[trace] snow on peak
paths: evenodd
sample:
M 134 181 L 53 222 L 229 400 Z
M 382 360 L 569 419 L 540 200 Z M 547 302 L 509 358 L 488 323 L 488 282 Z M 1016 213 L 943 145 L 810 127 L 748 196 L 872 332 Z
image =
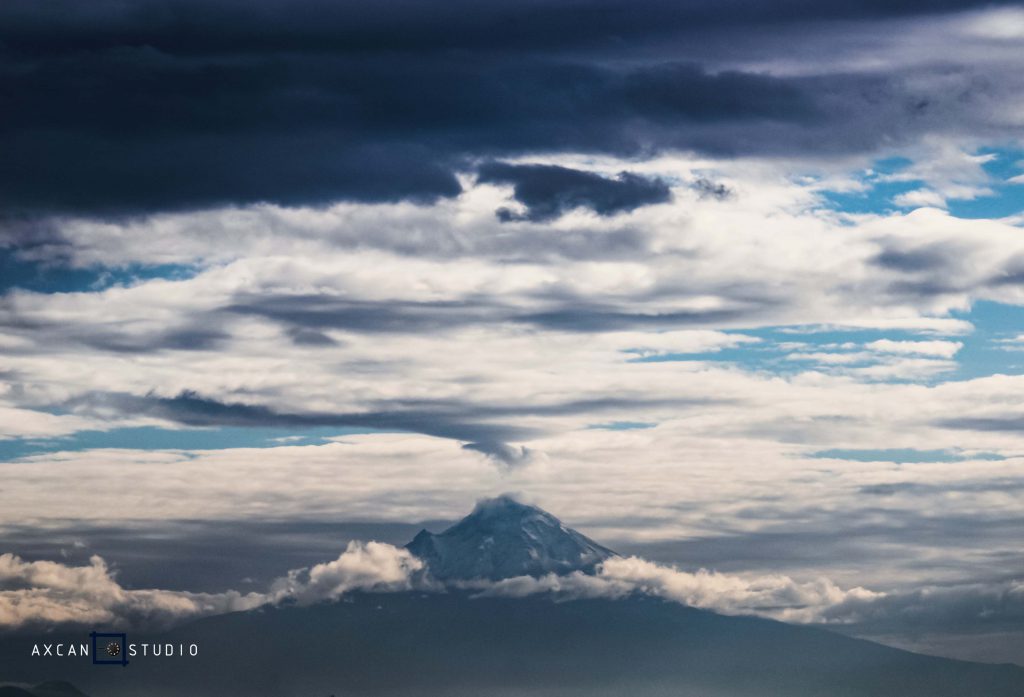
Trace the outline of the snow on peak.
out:
M 602 561 L 617 554 L 564 525 L 552 515 L 537 507 L 521 503 L 508 495 L 480 501 L 468 516 L 442 533 L 436 534 L 423 530 L 406 546 L 410 552 L 425 561 L 432 575 L 440 579 L 500 579 L 528 575 L 537 577 L 551 572 L 562 574 L 574 571 L 591 572 Z

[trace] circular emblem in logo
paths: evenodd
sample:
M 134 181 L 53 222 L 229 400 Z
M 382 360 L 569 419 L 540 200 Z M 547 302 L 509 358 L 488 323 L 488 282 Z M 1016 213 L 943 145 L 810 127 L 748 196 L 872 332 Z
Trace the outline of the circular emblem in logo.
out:
M 106 645 L 105 650 L 108 656 L 113 657 L 117 657 L 121 651 L 121 647 L 119 643 L 120 642 L 112 641 Z

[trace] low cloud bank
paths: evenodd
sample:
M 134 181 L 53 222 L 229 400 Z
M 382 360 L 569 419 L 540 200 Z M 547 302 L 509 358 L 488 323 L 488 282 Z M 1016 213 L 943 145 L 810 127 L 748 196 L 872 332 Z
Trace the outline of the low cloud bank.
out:
M 548 595 L 555 601 L 583 598 L 619 599 L 637 593 L 729 615 L 754 615 L 792 623 L 925 629 L 985 623 L 992 625 L 1024 619 L 1024 581 L 1009 581 L 996 585 L 975 584 L 923 588 L 908 592 L 881 593 L 860 587 L 843 588 L 826 577 L 800 581 L 780 574 L 754 576 L 720 573 L 704 569 L 688 572 L 635 557 L 607 559 L 592 576 L 577 571 L 570 574 L 454 582 L 450 587 L 475 591 L 477 597 Z M 94 555 L 86 566 L 71 566 L 51 561 L 26 561 L 13 554 L 0 554 L 0 628 L 11 629 L 34 625 L 77 624 L 103 624 L 109 626 L 166 626 L 187 619 L 286 603 L 306 605 L 337 600 L 349 592 L 444 591 L 446 587 L 431 577 L 425 563 L 407 550 L 385 543 L 352 541 L 336 560 L 292 571 L 272 582 L 266 592 L 196 593 L 156 589 L 125 589 L 102 558 Z
M 781 574 L 754 576 L 720 573 L 704 569 L 688 572 L 635 557 L 607 559 L 597 570 L 596 575 L 586 575 L 578 572 L 564 576 L 548 575 L 540 578 L 520 577 L 494 582 L 469 583 L 483 596 L 523 597 L 538 594 L 549 594 L 556 600 L 583 598 L 619 598 L 640 593 L 728 615 L 754 615 L 792 623 L 837 625 L 875 632 L 915 630 L 944 631 L 954 628 L 976 628 L 982 625 L 994 629 L 1017 627 L 1024 618 L 1024 580 L 1014 580 L 987 584 L 979 583 L 924 587 L 902 592 L 878 592 L 860 587 L 844 589 L 825 576 L 803 582 Z
M 116 581 L 116 575 L 100 556 L 92 556 L 88 566 L 70 566 L 50 561 L 27 562 L 13 554 L 2 554 L 0 558 L 0 627 L 16 628 L 29 624 L 167 624 L 179 619 L 251 609 L 264 603 L 264 596 L 256 593 L 242 594 L 236 591 L 217 594 L 194 593 L 153 589 L 137 590 L 125 589 Z
M 94 555 L 87 566 L 70 566 L 51 561 L 26 561 L 12 554 L 0 554 L 0 628 L 18 628 L 29 625 L 78 624 L 102 624 L 112 626 L 166 626 L 185 619 L 248 610 L 285 601 L 307 604 L 336 599 L 351 591 L 391 592 L 411 589 L 427 582 L 415 580 L 424 563 L 403 549 L 379 542 L 352 542 L 336 560 L 293 571 L 273 582 L 267 593 L 229 591 L 222 593 L 197 593 L 156 589 L 133 590 L 122 587 L 105 561 Z
M 541 593 L 551 593 L 561 598 L 594 597 L 617 598 L 638 592 L 725 614 L 759 615 L 789 622 L 810 623 L 843 620 L 842 615 L 831 618 L 829 612 L 848 603 L 871 603 L 886 596 L 863 588 L 842 589 L 826 577 L 802 583 L 784 575 L 771 575 L 752 577 L 720 573 L 703 569 L 692 573 L 661 565 L 636 557 L 607 559 L 593 576 L 577 573 L 559 577 L 552 574 L 539 578 L 521 577 L 502 580 L 481 589 L 481 595 L 497 595 L 517 597 Z

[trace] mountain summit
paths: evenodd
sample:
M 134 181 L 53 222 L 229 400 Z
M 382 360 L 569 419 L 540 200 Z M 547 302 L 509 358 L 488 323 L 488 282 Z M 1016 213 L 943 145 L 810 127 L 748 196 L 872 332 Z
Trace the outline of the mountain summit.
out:
M 480 578 L 494 580 L 526 575 L 537 577 L 550 573 L 562 574 L 574 571 L 590 572 L 602 561 L 617 554 L 564 525 L 554 516 L 534 506 L 523 504 L 506 495 L 479 502 L 471 514 L 438 535 L 423 529 L 405 548 L 424 561 L 437 579 L 469 579 Z

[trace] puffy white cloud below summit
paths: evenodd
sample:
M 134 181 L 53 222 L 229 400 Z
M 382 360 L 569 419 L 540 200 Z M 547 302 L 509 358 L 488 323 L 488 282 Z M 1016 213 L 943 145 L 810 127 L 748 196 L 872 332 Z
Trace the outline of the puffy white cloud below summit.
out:
M 608 559 L 599 567 L 594 577 L 577 572 L 563 576 L 550 574 L 540 578 L 520 577 L 494 582 L 483 589 L 480 594 L 516 597 L 548 593 L 564 598 L 620 598 L 633 593 L 642 593 L 674 601 L 689 606 L 731 615 L 755 615 L 799 623 L 844 622 L 850 619 L 835 610 L 849 603 L 868 603 L 882 598 L 886 595 L 859 587 L 844 589 L 825 577 L 800 582 L 781 574 L 754 576 L 720 573 L 705 569 L 689 572 L 636 557 Z
M 405 549 L 374 541 L 366 542 L 351 541 L 346 550 L 334 561 L 317 564 L 307 570 L 292 570 L 286 577 L 279 579 L 272 585 L 271 596 L 275 601 L 286 598 L 293 598 L 302 605 L 337 599 L 346 593 L 357 590 L 376 592 L 392 592 L 409 590 L 418 584 L 418 573 L 424 569 L 424 563 Z
M 305 569 L 296 569 L 273 582 L 267 593 L 252 592 L 244 594 L 234 590 L 218 593 L 198 593 L 157 589 L 126 589 L 116 580 L 116 575 L 101 557 L 93 555 L 86 566 L 73 566 L 46 560 L 30 562 L 10 553 L 0 555 L 0 628 L 16 628 L 26 625 L 89 624 L 101 623 L 114 626 L 166 626 L 185 619 L 247 610 L 288 600 L 304 604 L 335 600 L 350 591 L 392 592 L 412 589 L 424 564 L 405 550 L 385 543 L 352 541 L 337 559 Z
M 196 593 L 155 589 L 133 590 L 122 587 L 102 557 L 94 556 L 86 566 L 71 566 L 51 561 L 28 562 L 11 554 L 0 555 L 0 628 L 39 625 L 102 623 L 117 625 L 168 625 L 189 618 L 240 611 L 288 601 L 304 605 L 333 601 L 352 591 L 397 592 L 415 589 L 443 591 L 443 585 L 431 580 L 423 562 L 404 549 L 383 543 L 352 541 L 337 559 L 292 571 L 273 582 L 266 593 Z M 454 585 L 480 589 L 480 594 L 519 597 L 550 592 L 558 597 L 620 598 L 637 592 L 727 614 L 750 614 L 803 623 L 845 620 L 834 608 L 850 603 L 862 605 L 886 596 L 861 588 L 843 589 L 825 577 L 801 583 L 783 575 L 749 577 L 704 570 L 686 572 L 635 557 L 609 559 L 600 566 L 595 576 L 577 572 L 563 576 L 519 577 L 493 582 L 469 582 Z
M 1024 618 L 1024 585 L 1019 580 L 986 585 L 975 583 L 882 592 L 859 587 L 844 587 L 823 575 L 800 580 L 784 574 L 725 573 L 705 569 L 689 572 L 634 556 L 607 559 L 593 575 L 576 572 L 565 575 L 453 582 L 447 588 L 469 589 L 479 596 L 523 597 L 545 596 L 556 602 L 584 598 L 621 599 L 634 594 L 643 594 L 722 614 L 758 616 L 792 623 L 831 625 L 849 633 L 881 637 L 884 643 L 912 646 L 906 639 L 885 634 L 907 622 L 925 632 L 980 622 L 996 632 Z M 338 559 L 291 571 L 271 583 L 266 592 L 198 593 L 157 589 L 125 589 L 103 559 L 94 555 L 86 565 L 74 566 L 52 561 L 26 561 L 12 554 L 0 554 L 0 629 L 101 623 L 119 627 L 166 627 L 192 618 L 242 611 L 286 603 L 305 605 L 336 601 L 352 591 L 383 593 L 408 591 L 445 592 L 446 586 L 432 579 L 424 563 L 403 548 L 384 543 L 352 541 Z
M 0 559 L 0 629 L 32 624 L 112 624 L 119 625 L 139 623 L 158 625 L 170 623 L 181 619 L 250 609 L 265 603 L 264 596 L 254 593 L 244 594 L 234 591 L 217 594 L 197 593 L 152 589 L 132 590 L 122 587 L 104 560 L 94 555 L 86 566 L 70 566 L 48 560 L 28 562 L 13 554 L 1 554 Z

